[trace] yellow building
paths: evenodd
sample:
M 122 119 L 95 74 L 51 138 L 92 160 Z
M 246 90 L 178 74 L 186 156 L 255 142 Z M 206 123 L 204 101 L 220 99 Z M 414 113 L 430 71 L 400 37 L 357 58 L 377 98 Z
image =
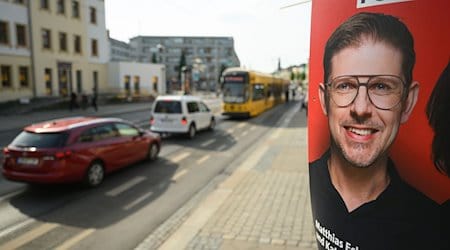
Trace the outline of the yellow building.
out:
M 23 0 L 0 0 L 0 62 L 2 81 L 0 88 L 0 101 L 4 101 L 22 98 L 53 96 L 63 97 L 68 96 L 71 92 L 91 94 L 95 87 L 98 91 L 108 91 L 107 82 L 107 65 L 109 58 L 108 38 L 106 30 L 103 0 L 35 0 L 31 1 Z M 25 35 L 18 35 L 25 28 Z

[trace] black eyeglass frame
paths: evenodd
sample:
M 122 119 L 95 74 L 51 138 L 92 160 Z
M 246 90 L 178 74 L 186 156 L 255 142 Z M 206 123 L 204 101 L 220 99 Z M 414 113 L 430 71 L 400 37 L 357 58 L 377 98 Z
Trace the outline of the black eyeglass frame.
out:
M 404 99 L 407 93 L 409 93 L 409 90 L 405 91 L 406 88 L 407 90 L 407 86 L 405 82 L 400 76 L 396 75 L 385 74 L 381 74 L 379 75 L 342 75 L 335 77 L 328 82 L 323 84 L 327 87 L 329 91 L 331 88 L 331 84 L 332 84 L 334 80 L 339 79 L 337 78 L 350 77 L 356 79 L 358 85 L 356 94 L 351 101 L 346 105 L 338 105 L 334 99 L 333 99 L 330 94 L 330 99 L 332 99 L 335 104 L 339 107 L 347 107 L 351 105 L 356 99 L 359 93 L 359 90 L 361 86 L 365 86 L 366 88 L 366 93 L 371 104 L 378 109 L 383 110 L 390 110 L 394 108 L 401 103 Z M 396 104 L 389 108 L 381 108 L 374 103 L 371 98 L 371 96 L 369 93 L 369 88 L 368 82 L 369 84 L 370 80 L 376 77 L 384 77 L 382 76 L 394 77 L 401 81 L 403 87 L 400 100 Z M 368 78 L 366 82 L 365 83 L 361 83 L 359 79 L 360 78 Z

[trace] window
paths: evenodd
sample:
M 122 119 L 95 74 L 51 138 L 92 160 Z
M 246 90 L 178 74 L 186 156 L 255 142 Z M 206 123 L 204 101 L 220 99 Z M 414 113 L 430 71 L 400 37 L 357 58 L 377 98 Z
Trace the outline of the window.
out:
M 46 95 L 51 96 L 53 94 L 52 87 L 52 70 L 50 68 L 46 68 L 45 71 L 45 81 L 46 91 Z
M 188 102 L 187 105 L 188 113 L 194 113 L 199 112 L 199 107 L 197 102 Z
M 96 20 L 97 19 L 96 16 L 96 9 L 94 7 L 90 7 L 90 21 L 92 24 L 96 24 L 97 23 Z
M 98 46 L 97 41 L 96 39 L 92 39 L 91 42 L 91 55 L 94 56 L 98 56 Z
M 5 88 L 12 87 L 11 76 L 11 67 L 9 66 L 2 65 L 1 68 L 1 83 L 3 88 Z
M 49 10 L 49 4 L 48 0 L 40 0 L 40 8 L 42 9 Z
M 16 23 L 16 27 L 17 45 L 20 46 L 25 47 L 27 46 L 26 35 L 26 30 L 25 25 L 17 24 Z
M 51 49 L 51 31 L 48 29 L 42 29 L 42 42 L 43 46 L 41 46 L 45 49 Z
M 79 2 L 77 1 L 72 1 L 72 17 L 77 18 L 81 17 L 80 16 L 79 6 Z
M 134 91 L 135 95 L 139 95 L 140 93 L 140 77 L 138 76 L 134 76 Z
M 66 52 L 67 50 L 67 34 L 63 32 L 60 32 L 59 35 L 59 43 L 60 51 L 62 51 Z
M 21 4 L 25 4 L 25 0 L 14 0 L 14 3 Z
M 81 36 L 77 35 L 74 35 L 74 52 L 78 54 L 81 54 L 82 53 L 81 42 Z
M 163 100 L 165 101 L 158 101 L 156 104 L 153 112 L 156 113 L 176 114 L 181 114 L 182 112 L 181 102 L 177 101 L 173 101 L 167 100 L 169 101 Z
M 77 91 L 78 93 L 82 93 L 83 90 L 82 85 L 82 72 L 81 70 L 77 70 L 76 73 L 76 83 Z
M 264 85 L 260 84 L 257 84 L 253 85 L 253 93 L 252 100 L 257 101 L 255 100 L 260 100 L 264 98 Z
M 57 13 L 60 14 L 65 14 L 65 0 L 57 0 Z
M 8 23 L 4 21 L 0 21 L 0 44 L 8 45 L 9 43 L 9 34 Z
M 26 88 L 29 87 L 28 67 L 23 66 L 19 67 L 19 79 L 20 87 Z
M 68 133 L 64 132 L 54 133 L 37 133 L 25 131 L 22 131 L 13 141 L 11 144 L 16 146 L 25 147 L 51 148 L 63 147 L 65 145 L 68 138 Z
M 137 136 L 139 135 L 139 131 L 135 128 L 127 124 L 120 123 L 116 123 L 115 125 L 118 130 L 120 135 L 126 137 L 132 137 Z

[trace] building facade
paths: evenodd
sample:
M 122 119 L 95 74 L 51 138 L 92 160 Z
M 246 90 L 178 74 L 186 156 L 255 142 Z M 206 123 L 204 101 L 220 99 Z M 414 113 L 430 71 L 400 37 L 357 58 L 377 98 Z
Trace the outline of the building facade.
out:
M 105 21 L 104 0 L 0 0 L 0 63 L 2 71 L 2 81 L 0 95 L 0 101 L 6 101 L 21 98 L 46 97 L 66 97 L 72 92 L 89 94 L 95 90 L 108 93 L 109 89 L 107 82 L 107 64 L 109 60 L 109 47 Z
M 129 44 L 112 38 L 109 38 L 110 48 L 110 61 L 113 62 L 120 62 L 118 61 L 127 62 L 134 61 L 134 54 L 133 50 Z
M 11 100 L 18 99 L 22 97 L 32 96 L 34 91 L 32 68 L 31 67 L 31 48 L 29 34 L 30 27 L 29 26 L 28 8 L 26 1 L 8 1 L 2 0 L 0 3 L 0 87 L 0 100 Z
M 240 66 L 240 62 L 236 54 L 234 47 L 234 41 L 232 37 L 211 37 L 157 36 L 138 36 L 130 39 L 130 44 L 133 49 L 135 60 L 139 62 L 148 62 L 161 63 L 166 65 L 166 78 L 168 91 L 181 90 L 181 85 L 179 81 L 180 67 L 180 62 L 183 53 L 185 58 L 185 65 L 190 66 L 191 70 L 192 81 L 195 89 L 215 90 L 218 86 L 221 71 L 227 67 L 231 67 Z

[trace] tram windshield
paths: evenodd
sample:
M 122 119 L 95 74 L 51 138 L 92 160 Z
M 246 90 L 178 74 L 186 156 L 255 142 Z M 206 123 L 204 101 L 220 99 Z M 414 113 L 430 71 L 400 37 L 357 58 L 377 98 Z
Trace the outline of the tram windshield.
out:
M 229 75 L 224 77 L 223 88 L 223 101 L 229 103 L 243 103 L 247 101 L 248 99 L 248 83 L 247 78 L 249 78 L 245 75 Z

